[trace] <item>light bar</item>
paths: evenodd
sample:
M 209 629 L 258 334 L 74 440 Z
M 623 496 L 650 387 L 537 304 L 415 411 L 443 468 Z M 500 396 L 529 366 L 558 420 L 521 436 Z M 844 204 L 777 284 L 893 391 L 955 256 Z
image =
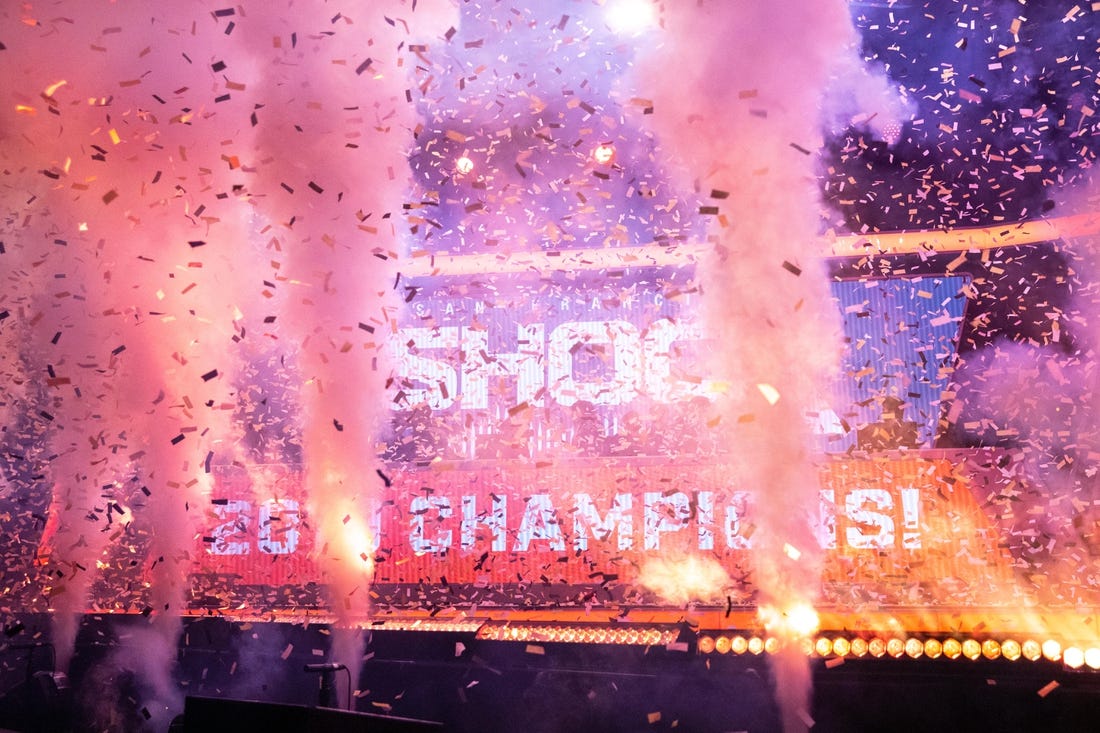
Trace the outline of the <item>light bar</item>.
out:
M 1052 662 L 1062 661 L 1070 669 L 1088 668 L 1100 671 L 1100 645 L 1063 647 L 1057 640 L 1049 639 L 1041 644 L 1032 638 L 1021 641 L 1009 638 L 1003 640 L 966 638 L 961 640 L 951 637 L 944 639 L 909 636 L 870 637 L 821 635 L 811 639 L 801 639 L 801 650 L 808 656 L 820 658 L 871 657 L 880 658 L 888 656 L 894 658 L 965 659 L 973 661 L 982 658 L 992 661 L 1002 658 L 1014 662 L 1021 660 L 1036 662 L 1043 658 Z M 698 649 L 700 654 L 774 654 L 782 645 L 776 637 L 714 635 L 712 631 L 699 636 Z
M 648 627 L 618 627 L 586 625 L 507 623 L 490 623 L 482 626 L 477 633 L 478 640 L 538 643 L 571 643 L 667 646 L 675 643 L 679 634 L 679 629 Z

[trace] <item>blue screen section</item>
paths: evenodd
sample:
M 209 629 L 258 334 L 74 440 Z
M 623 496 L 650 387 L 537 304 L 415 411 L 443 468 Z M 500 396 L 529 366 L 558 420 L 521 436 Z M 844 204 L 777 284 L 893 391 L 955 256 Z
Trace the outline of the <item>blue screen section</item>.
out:
M 712 426 L 728 416 L 708 386 L 710 358 L 719 338 L 706 330 L 702 297 L 690 268 L 639 268 L 619 271 L 521 273 L 419 278 L 402 283 L 406 297 L 398 340 L 400 387 L 394 402 L 393 437 L 388 455 L 395 460 L 494 460 L 507 457 L 712 454 L 730 450 Z M 951 382 L 970 284 L 968 276 L 921 277 L 831 281 L 832 306 L 840 317 L 845 344 L 837 380 L 823 387 L 818 404 L 806 405 L 818 452 L 835 454 L 855 450 L 875 452 L 935 446 L 944 395 Z
M 832 453 L 853 449 L 887 450 L 905 447 L 931 447 L 936 437 L 943 395 L 950 382 L 967 301 L 968 275 L 895 279 L 836 281 L 830 285 L 842 318 L 846 344 L 841 371 L 833 395 L 834 412 L 824 411 L 818 418 L 822 450 Z

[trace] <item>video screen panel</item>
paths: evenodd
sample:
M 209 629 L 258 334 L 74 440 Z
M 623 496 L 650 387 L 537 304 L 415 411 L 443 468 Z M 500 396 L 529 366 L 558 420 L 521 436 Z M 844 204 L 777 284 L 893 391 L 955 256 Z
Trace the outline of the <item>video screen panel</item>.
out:
M 751 563 L 754 507 L 769 500 L 767 486 L 730 486 L 728 465 L 737 447 L 721 444 L 713 427 L 720 418 L 707 359 L 715 337 L 706 333 L 690 268 L 625 268 L 621 271 L 525 273 L 422 277 L 404 283 L 410 301 L 396 335 L 400 383 L 392 403 L 392 427 L 378 475 L 363 476 L 375 501 L 368 511 L 375 565 L 374 600 L 386 606 L 425 608 L 486 604 L 521 607 L 618 603 L 661 606 L 687 601 L 652 591 L 648 576 L 664 560 L 706 556 L 725 569 L 704 603 L 750 605 L 756 602 Z M 1011 577 L 1012 553 L 982 508 L 979 490 L 996 459 L 989 451 L 942 452 L 934 447 L 967 300 L 967 275 L 836 281 L 830 284 L 847 348 L 830 394 L 805 411 L 818 449 L 818 502 L 804 509 L 823 551 L 822 598 L 841 605 L 866 597 L 890 604 L 994 604 L 989 579 Z M 217 602 L 283 588 L 274 605 L 321 604 L 301 466 L 219 467 L 195 575 Z

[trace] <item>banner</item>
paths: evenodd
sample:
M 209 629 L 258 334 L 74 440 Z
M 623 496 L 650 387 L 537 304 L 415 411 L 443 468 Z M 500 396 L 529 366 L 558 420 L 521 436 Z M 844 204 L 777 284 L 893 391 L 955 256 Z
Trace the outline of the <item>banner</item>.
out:
M 693 556 L 715 559 L 729 575 L 718 595 L 747 603 L 753 595 L 752 548 L 760 540 L 753 518 L 757 506 L 770 500 L 767 487 L 730 486 L 728 465 L 635 460 L 608 465 L 570 464 L 540 467 L 519 464 L 398 472 L 388 477 L 392 484 L 372 489 L 377 498 L 369 520 L 374 537 L 375 585 L 383 601 L 401 604 L 400 588 L 420 590 L 411 602 L 421 603 L 424 595 L 448 595 L 450 602 L 472 601 L 521 589 L 526 600 L 602 593 L 604 598 L 658 604 L 663 600 L 637 586 L 639 574 L 649 560 Z M 863 595 L 885 604 L 990 604 L 999 601 L 992 591 L 1012 582 L 1012 558 L 974 498 L 960 456 L 927 455 L 918 457 L 828 458 L 820 464 L 818 502 L 805 510 L 824 558 L 822 588 L 826 601 L 848 602 Z M 301 494 L 301 474 L 296 467 L 267 466 L 253 478 L 238 468 L 220 472 L 209 512 L 210 525 L 198 549 L 196 573 L 228 576 L 235 584 L 273 586 L 322 582 L 313 555 L 318 540 L 310 528 L 308 499 Z

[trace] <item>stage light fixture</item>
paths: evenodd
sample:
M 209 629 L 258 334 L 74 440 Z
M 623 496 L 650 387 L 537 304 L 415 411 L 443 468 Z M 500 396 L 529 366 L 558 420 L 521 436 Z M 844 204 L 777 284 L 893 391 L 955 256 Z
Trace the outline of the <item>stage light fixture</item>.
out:
M 732 638 L 730 644 L 731 651 L 739 655 L 744 654 L 748 651 L 749 643 L 743 636 L 738 635 Z
M 1022 656 L 1031 661 L 1037 661 L 1042 655 L 1042 649 L 1040 644 L 1034 640 L 1029 639 L 1024 641 L 1021 647 Z
M 462 175 L 466 175 L 470 173 L 474 170 L 474 161 L 466 155 L 463 155 L 455 161 L 455 171 Z
M 865 639 L 858 637 L 851 641 L 851 653 L 857 657 L 863 657 L 869 652 L 869 644 Z
M 868 650 L 871 655 L 877 658 L 884 656 L 886 652 L 887 646 L 886 642 L 880 638 L 875 637 L 868 643 Z
M 905 641 L 904 648 L 906 654 L 911 658 L 916 659 L 920 657 L 924 654 L 925 646 L 921 640 L 913 637 L 910 637 Z
M 697 647 L 699 652 L 705 654 L 709 654 L 715 651 L 716 645 L 715 639 L 705 634 L 698 639 Z
M 906 650 L 906 643 L 897 637 L 889 639 L 886 643 L 886 650 L 889 655 L 895 658 L 898 658 L 904 654 Z
M 924 642 L 923 648 L 925 656 L 934 659 L 939 658 L 943 652 L 943 645 L 938 639 L 929 639 Z
M 996 640 L 988 639 L 981 644 L 982 654 L 986 659 L 994 660 L 1000 657 L 1002 653 L 1001 645 Z
M 605 6 L 605 20 L 609 29 L 615 33 L 625 35 L 636 35 L 657 25 L 658 16 L 657 7 L 654 0 L 613 0 Z
M 962 645 L 962 652 L 965 657 L 971 660 L 976 660 L 981 656 L 982 650 L 982 645 L 977 641 L 973 639 L 966 639 Z
M 725 636 L 719 636 L 715 642 L 715 650 L 720 654 L 724 654 L 729 653 L 732 647 L 732 643 L 730 638 Z
M 1052 639 L 1048 639 L 1042 643 L 1041 647 L 1043 656 L 1050 661 L 1058 661 L 1062 655 L 1062 649 L 1060 643 Z
M 755 655 L 760 655 L 764 650 L 764 640 L 756 636 L 749 639 L 747 647 L 748 651 Z
M 962 653 L 962 644 L 957 640 L 953 638 L 949 638 L 942 643 L 943 654 L 950 659 L 957 659 Z
M 853 644 L 844 637 L 838 637 L 832 641 L 832 650 L 835 655 L 841 657 L 847 656 L 853 650 Z
M 833 650 L 833 643 L 828 638 L 822 637 L 818 637 L 814 643 L 813 649 L 816 654 L 822 657 L 829 656 Z
M 779 651 L 780 645 L 778 638 L 774 637 L 767 637 L 764 642 L 764 651 L 769 654 L 774 654 Z
M 1065 665 L 1072 669 L 1078 669 L 1084 665 L 1085 661 L 1085 655 L 1083 650 L 1074 646 L 1066 648 L 1063 652 L 1062 656 Z
M 1087 666 L 1095 670 L 1100 670 L 1100 648 L 1095 647 L 1091 647 L 1084 651 L 1084 661 Z
M 592 155 L 594 161 L 600 165 L 608 165 L 613 162 L 615 155 L 615 147 L 609 143 L 602 143 L 594 148 Z
M 1014 640 L 1009 639 L 1001 642 L 1001 654 L 1007 659 L 1014 661 L 1018 660 L 1022 654 L 1022 649 L 1020 644 Z

